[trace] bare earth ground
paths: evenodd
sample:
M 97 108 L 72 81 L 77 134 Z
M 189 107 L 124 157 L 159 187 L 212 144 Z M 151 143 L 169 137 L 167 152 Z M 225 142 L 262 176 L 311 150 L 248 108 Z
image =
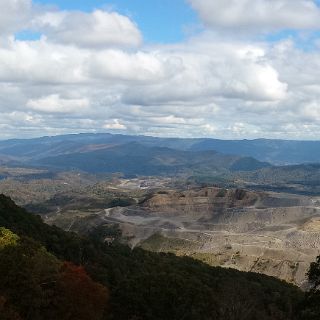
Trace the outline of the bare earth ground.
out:
M 273 193 L 247 192 L 238 195 L 236 190 L 223 191 L 215 188 L 206 188 L 197 190 L 189 190 L 181 192 L 171 191 L 165 193 L 157 194 L 143 204 L 124 208 L 111 208 L 99 213 L 98 223 L 119 223 L 124 235 L 132 246 L 140 245 L 147 250 L 173 252 L 179 255 L 188 255 L 206 262 L 212 265 L 234 268 L 241 270 L 258 272 L 277 277 L 301 286 L 305 283 L 306 273 L 311 262 L 319 255 L 320 241 L 320 199 L 308 197 Z

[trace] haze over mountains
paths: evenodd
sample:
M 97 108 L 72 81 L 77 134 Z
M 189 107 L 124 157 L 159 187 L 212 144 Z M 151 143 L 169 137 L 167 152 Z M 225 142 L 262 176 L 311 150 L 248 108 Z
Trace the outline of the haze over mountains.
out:
M 113 135 L 106 133 L 99 134 L 89 134 L 67 135 L 29 139 L 17 139 L 0 141 L 0 153 L 3 159 L 6 157 L 12 157 L 19 160 L 33 160 L 68 154 L 87 153 L 110 149 L 112 147 L 134 143 L 142 145 L 146 148 L 168 148 L 183 151 L 197 152 L 214 151 L 228 155 L 237 155 L 243 157 L 251 157 L 263 162 L 270 162 L 271 164 L 282 165 L 308 163 L 315 163 L 319 161 L 320 157 L 320 141 L 314 141 L 274 140 L 263 139 L 251 140 L 235 140 L 197 139 L 160 138 L 145 136 Z
M 216 183 L 221 180 L 235 186 L 245 186 L 264 187 L 262 189 L 315 194 L 319 191 L 320 165 L 318 164 L 320 157 L 320 141 L 294 141 L 261 139 L 257 140 L 231 140 L 160 138 L 145 136 L 115 135 L 102 133 L 100 134 L 89 134 L 67 135 L 29 139 L 20 139 L 0 141 L 0 160 L 3 165 L 21 167 L 41 168 L 52 171 L 63 171 L 76 170 L 95 174 L 108 173 L 121 173 L 128 177 L 143 176 L 177 176 L 186 178 L 190 177 L 201 183 Z

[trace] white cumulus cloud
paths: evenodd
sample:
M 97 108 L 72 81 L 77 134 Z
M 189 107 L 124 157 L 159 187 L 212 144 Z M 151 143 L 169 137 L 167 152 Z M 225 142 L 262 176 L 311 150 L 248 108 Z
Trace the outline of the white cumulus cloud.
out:
M 235 33 L 240 29 L 246 29 L 255 32 L 259 30 L 307 29 L 320 29 L 320 9 L 315 0 L 224 0 L 188 0 L 197 11 L 207 26 L 215 28 L 222 28 L 233 29 Z
M 140 45 L 142 41 L 142 36 L 136 24 L 127 17 L 114 12 L 109 12 L 100 10 L 96 10 L 91 13 L 87 13 L 74 11 L 61 11 L 44 13 L 36 17 L 33 22 L 34 28 L 40 30 L 51 40 L 59 43 L 75 45 L 80 47 L 93 48 L 119 47 L 136 47 Z
M 0 0 L 0 35 L 9 34 L 18 31 L 22 28 L 23 29 L 28 23 L 31 17 L 32 11 L 32 0 Z
M 65 99 L 60 97 L 59 94 L 53 94 L 48 96 L 36 99 L 32 99 L 27 102 L 27 107 L 33 110 L 48 113 L 65 113 L 76 112 L 74 113 L 80 112 L 89 107 L 90 103 L 88 99 L 84 98 L 74 99 Z

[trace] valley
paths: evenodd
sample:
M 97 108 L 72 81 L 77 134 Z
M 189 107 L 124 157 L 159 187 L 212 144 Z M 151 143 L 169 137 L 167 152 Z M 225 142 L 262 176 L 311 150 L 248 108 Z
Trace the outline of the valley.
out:
M 162 177 L 152 177 L 125 179 L 117 175 L 106 177 L 74 172 L 59 172 L 53 179 L 23 178 L 15 176 L 0 181 L 0 193 L 11 195 L 17 203 L 42 216 L 45 222 L 56 225 L 66 230 L 86 234 L 93 232 L 96 228 L 115 226 L 121 230 L 122 236 L 121 241 L 132 247 L 141 247 L 147 250 L 158 252 L 170 252 L 180 256 L 189 256 L 211 265 L 261 273 L 279 278 L 302 287 L 307 287 L 306 276 L 310 263 L 320 254 L 320 197 L 232 188 L 206 187 L 194 184 L 187 185 L 185 181 Z
M 39 214 L 46 223 L 85 235 L 101 231 L 108 243 L 114 241 L 114 236 L 107 233 L 111 230 L 119 229 L 122 243 L 156 252 L 169 252 L 179 256 L 188 256 L 202 261 L 210 265 L 260 273 L 276 277 L 304 288 L 308 287 L 306 274 L 312 261 L 320 254 L 320 165 L 304 163 L 294 165 L 278 166 L 285 154 L 274 152 L 282 145 L 289 153 L 293 144 L 308 149 L 315 143 L 287 143 L 283 141 L 220 142 L 215 140 L 175 139 L 98 134 L 94 135 L 74 135 L 1 142 L 0 146 L 3 162 L 0 168 L 0 192 L 11 197 L 19 205 L 34 213 Z M 264 162 L 250 157 L 254 147 L 272 149 L 273 163 Z M 241 156 L 220 153 L 210 149 L 213 145 L 226 152 L 234 145 L 243 147 L 247 154 Z

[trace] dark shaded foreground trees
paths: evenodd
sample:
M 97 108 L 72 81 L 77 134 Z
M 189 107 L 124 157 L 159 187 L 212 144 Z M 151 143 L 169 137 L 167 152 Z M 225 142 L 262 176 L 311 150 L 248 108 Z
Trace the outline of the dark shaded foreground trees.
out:
M 316 320 L 320 319 L 320 255 L 315 262 L 311 263 L 308 275 L 309 280 L 311 288 L 306 294 L 305 298 L 301 307 L 301 320 Z
M 20 238 L 8 229 L 0 228 L 0 290 L 1 294 L 0 301 L 1 319 L 64 320 L 78 319 L 83 320 L 88 319 L 101 320 L 107 305 L 108 297 L 108 292 L 106 288 L 92 280 L 86 273 L 84 269 L 67 262 L 62 263 L 53 255 L 47 252 L 45 248 L 35 241 L 24 237 Z

